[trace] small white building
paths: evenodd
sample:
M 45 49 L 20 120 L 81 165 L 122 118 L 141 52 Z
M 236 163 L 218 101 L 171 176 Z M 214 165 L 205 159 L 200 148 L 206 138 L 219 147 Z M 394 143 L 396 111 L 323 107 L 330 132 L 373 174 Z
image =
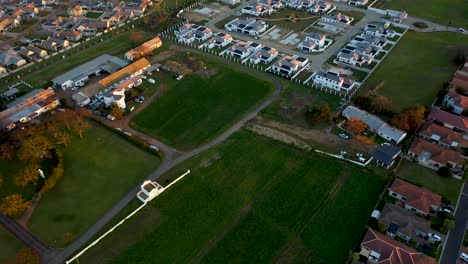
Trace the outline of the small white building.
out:
M 144 203 L 148 202 L 155 198 L 157 196 L 164 191 L 164 187 L 163 187 L 156 182 L 147 180 L 141 185 L 141 190 L 137 195 L 138 199 Z
M 335 72 L 316 72 L 312 75 L 312 79 L 315 85 L 335 90 L 341 92 L 347 93 L 351 91 L 356 87 L 358 83 L 357 83 L 346 75 L 334 73 Z

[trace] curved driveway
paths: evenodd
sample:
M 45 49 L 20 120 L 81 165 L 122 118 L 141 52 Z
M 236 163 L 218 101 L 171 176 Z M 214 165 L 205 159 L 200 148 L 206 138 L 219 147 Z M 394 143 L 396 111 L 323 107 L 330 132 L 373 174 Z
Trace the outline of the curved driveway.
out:
M 223 63 L 244 71 L 253 72 L 257 75 L 272 82 L 275 88 L 274 92 L 258 106 L 243 117 L 227 130 L 210 142 L 191 151 L 182 154 L 178 151 L 170 147 L 163 144 L 171 153 L 176 153 L 182 155 L 165 155 L 162 162 L 158 168 L 143 180 L 155 180 L 175 166 L 199 154 L 204 151 L 221 143 L 234 133 L 243 127 L 246 122 L 256 116 L 260 111 L 264 109 L 278 97 L 282 90 L 282 85 L 278 78 L 264 72 L 252 71 L 252 69 L 234 62 L 224 60 L 217 56 L 193 50 L 194 53 L 199 53 L 216 60 L 221 60 Z M 140 189 L 140 184 L 134 187 L 120 200 L 110 209 L 92 226 L 82 235 L 67 247 L 61 250 L 53 252 L 45 251 L 42 257 L 42 262 L 48 264 L 63 263 L 86 244 L 94 237 L 123 209 L 133 200 Z

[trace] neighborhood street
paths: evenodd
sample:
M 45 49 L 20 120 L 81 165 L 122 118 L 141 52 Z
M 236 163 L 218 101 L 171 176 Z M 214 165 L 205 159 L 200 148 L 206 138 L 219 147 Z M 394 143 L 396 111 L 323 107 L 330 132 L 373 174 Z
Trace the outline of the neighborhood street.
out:
M 443 253 L 439 262 L 441 264 L 452 264 L 456 263 L 460 253 L 460 248 L 462 244 L 468 220 L 468 184 L 465 184 L 462 191 L 460 195 L 460 199 L 457 206 L 455 214 L 455 228 L 449 232 Z

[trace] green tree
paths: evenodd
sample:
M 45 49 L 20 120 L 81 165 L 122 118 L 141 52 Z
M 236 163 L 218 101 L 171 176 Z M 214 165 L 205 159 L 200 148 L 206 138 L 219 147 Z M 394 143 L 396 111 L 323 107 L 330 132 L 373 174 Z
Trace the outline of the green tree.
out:
M 447 233 L 450 229 L 451 230 L 455 228 L 455 221 L 450 219 L 445 219 L 443 223 L 443 228 Z
M 2 199 L 2 203 L 0 205 L 0 212 L 4 213 L 6 215 L 13 217 L 18 215 L 28 208 L 30 205 L 30 201 L 25 200 L 21 195 L 22 194 L 14 194 L 7 196 Z
M 25 186 L 31 183 L 35 184 L 38 182 L 39 178 L 38 166 L 34 164 L 30 164 L 23 169 L 15 176 L 14 180 L 16 185 L 21 186 Z
M 448 167 L 444 166 L 444 167 L 439 168 L 437 173 L 438 173 L 439 176 L 446 178 L 450 177 L 452 173 L 451 169 Z
M 53 147 L 52 143 L 44 136 L 40 135 L 36 135 L 30 137 L 24 141 L 19 151 L 18 155 L 21 160 L 35 163 L 46 157 L 50 156 L 50 151 Z

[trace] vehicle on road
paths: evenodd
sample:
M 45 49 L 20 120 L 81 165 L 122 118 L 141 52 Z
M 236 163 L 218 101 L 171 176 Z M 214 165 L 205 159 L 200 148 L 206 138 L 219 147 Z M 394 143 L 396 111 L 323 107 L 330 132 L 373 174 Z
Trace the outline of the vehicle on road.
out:
M 436 242 L 441 241 L 441 237 L 433 233 L 429 233 L 428 235 L 428 239 L 429 241 L 433 241 Z
M 133 135 L 129 132 L 127 130 L 126 132 L 125 130 L 124 134 L 130 137 L 131 136 Z
M 112 121 L 116 120 L 115 119 L 115 117 L 109 114 L 109 116 L 108 114 L 106 118 Z
M 344 139 L 348 139 L 350 137 L 348 135 L 344 133 L 340 133 L 339 136 Z
M 150 77 L 147 81 L 152 84 L 155 84 L 155 80 L 151 78 Z
M 465 29 L 463 28 L 458 28 L 457 31 L 460 32 L 465 32 Z

